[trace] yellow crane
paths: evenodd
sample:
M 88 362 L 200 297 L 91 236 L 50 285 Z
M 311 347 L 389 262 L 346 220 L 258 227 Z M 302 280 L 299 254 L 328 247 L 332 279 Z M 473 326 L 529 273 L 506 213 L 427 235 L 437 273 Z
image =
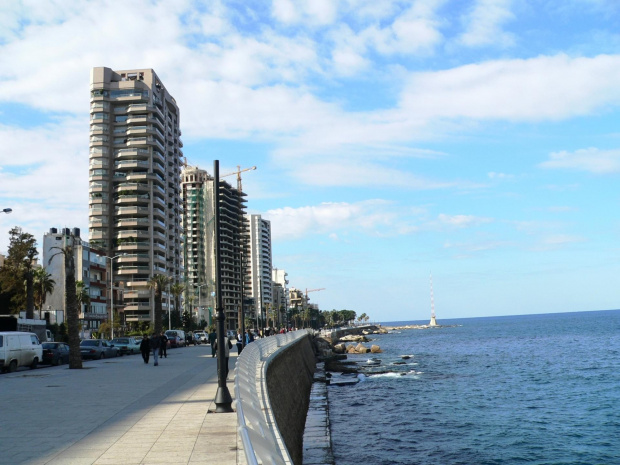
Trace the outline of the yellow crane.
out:
M 255 166 L 243 169 L 238 165 L 237 167 L 237 171 L 225 174 L 220 176 L 220 179 L 229 176 L 237 174 L 237 185 L 238 191 L 242 192 L 242 182 L 241 173 L 248 171 L 255 170 L 258 168 Z
M 306 302 L 308 301 L 308 293 L 311 292 L 321 291 L 327 289 L 325 288 L 310 289 L 310 290 L 306 288 L 305 292 Z

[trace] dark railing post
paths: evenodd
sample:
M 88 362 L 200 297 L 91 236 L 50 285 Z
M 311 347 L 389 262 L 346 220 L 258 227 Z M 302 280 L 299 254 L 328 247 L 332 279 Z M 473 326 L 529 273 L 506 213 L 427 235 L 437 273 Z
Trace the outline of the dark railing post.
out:
M 214 181 L 215 241 L 216 273 L 216 300 L 217 340 L 218 386 L 215 398 L 216 413 L 224 413 L 233 412 L 232 405 L 232 398 L 226 384 L 227 370 L 225 370 L 225 353 L 226 349 L 225 338 L 225 318 L 223 304 L 221 278 L 221 260 L 220 237 L 220 217 L 219 160 L 214 160 Z

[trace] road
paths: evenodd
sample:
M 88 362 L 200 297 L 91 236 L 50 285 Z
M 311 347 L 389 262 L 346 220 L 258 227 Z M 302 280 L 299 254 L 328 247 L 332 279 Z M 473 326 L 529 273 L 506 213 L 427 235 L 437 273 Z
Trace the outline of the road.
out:
M 83 370 L 69 370 L 67 365 L 20 371 L 0 375 L 0 397 L 2 404 L 0 419 L 0 464 L 145 464 L 150 463 L 237 464 L 236 414 L 214 414 L 213 400 L 217 388 L 216 363 L 209 346 L 202 345 L 170 350 L 157 367 L 145 364 L 139 354 L 95 361 L 85 361 Z M 230 369 L 234 367 L 235 354 L 231 352 Z M 233 394 L 232 381 L 228 389 Z

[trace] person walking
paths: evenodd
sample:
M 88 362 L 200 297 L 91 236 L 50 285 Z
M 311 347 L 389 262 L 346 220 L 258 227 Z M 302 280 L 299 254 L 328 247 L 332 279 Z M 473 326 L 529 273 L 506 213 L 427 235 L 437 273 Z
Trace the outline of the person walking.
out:
M 148 364 L 149 360 L 150 352 L 151 348 L 150 347 L 150 343 L 148 337 L 145 335 L 143 335 L 143 338 L 140 344 L 140 348 L 142 356 L 143 359 L 145 364 Z
M 163 331 L 161 332 L 160 341 L 161 343 L 160 354 L 162 358 L 167 358 L 167 347 L 168 339 L 164 332 Z
M 157 333 L 153 333 L 153 334 L 150 340 L 150 344 L 153 351 L 154 365 L 154 366 L 158 366 L 158 359 L 159 351 L 161 344 L 161 339 L 160 337 Z
M 254 337 L 249 328 L 248 330 L 247 328 L 245 337 L 246 339 L 246 346 L 250 343 L 254 341 Z
M 216 352 L 215 351 L 215 343 L 217 339 L 217 334 L 214 328 L 212 328 L 210 333 L 208 337 L 212 352 L 212 358 L 215 357 Z
M 225 356 L 223 361 L 219 359 L 219 354 L 217 351 L 217 338 L 214 344 L 215 348 L 218 358 L 218 373 L 222 368 L 224 371 L 224 378 L 228 377 L 229 368 L 228 370 L 230 350 L 233 346 L 231 340 L 226 336 L 224 336 L 224 354 Z M 222 361 L 224 365 L 222 366 Z
M 238 352 L 239 355 L 242 351 L 243 347 L 243 337 L 239 330 L 238 329 L 236 336 L 236 344 Z

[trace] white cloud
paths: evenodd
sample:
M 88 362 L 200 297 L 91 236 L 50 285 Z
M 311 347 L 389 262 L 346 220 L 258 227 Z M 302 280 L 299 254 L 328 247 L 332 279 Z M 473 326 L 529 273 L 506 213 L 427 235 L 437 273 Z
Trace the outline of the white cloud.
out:
M 488 45 L 507 46 L 514 44 L 514 36 L 502 30 L 502 25 L 515 17 L 510 10 L 512 0 L 477 0 L 470 12 L 464 19 L 466 30 L 458 39 L 458 42 L 469 47 L 475 47 Z
M 470 215 L 455 215 L 439 214 L 437 218 L 439 225 L 457 228 L 463 228 L 470 227 L 492 222 L 492 219 Z
M 413 73 L 403 92 L 401 104 L 403 112 L 425 118 L 461 118 L 530 121 L 558 120 L 575 116 L 589 114 L 605 106 L 620 104 L 620 88 L 616 85 L 620 77 L 620 55 L 602 55 L 592 58 L 581 57 L 574 58 L 561 54 L 551 57 L 545 56 L 529 59 L 499 60 L 463 66 L 444 71 L 420 73 Z
M 313 25 L 327 25 L 333 23 L 336 19 L 338 8 L 338 2 L 334 0 L 299 0 L 294 2 L 290 0 L 273 0 L 272 5 L 272 16 L 279 21 L 286 24 L 294 24 L 302 22 Z
M 596 174 L 607 174 L 620 172 L 620 149 L 610 150 L 602 150 L 595 148 L 588 148 L 579 150 L 572 152 L 563 151 L 550 154 L 550 159 L 540 164 L 541 167 L 551 169 L 567 169 L 579 171 L 584 171 Z
M 353 203 L 342 202 L 338 203 L 324 203 L 313 206 L 306 206 L 297 208 L 287 207 L 267 211 L 262 217 L 271 221 L 272 225 L 272 235 L 274 240 L 296 239 L 308 234 L 326 234 L 332 238 L 337 237 L 337 231 L 352 229 L 362 230 L 370 234 L 389 234 L 395 232 L 394 225 L 400 221 L 398 211 L 391 202 L 380 200 L 369 200 Z

